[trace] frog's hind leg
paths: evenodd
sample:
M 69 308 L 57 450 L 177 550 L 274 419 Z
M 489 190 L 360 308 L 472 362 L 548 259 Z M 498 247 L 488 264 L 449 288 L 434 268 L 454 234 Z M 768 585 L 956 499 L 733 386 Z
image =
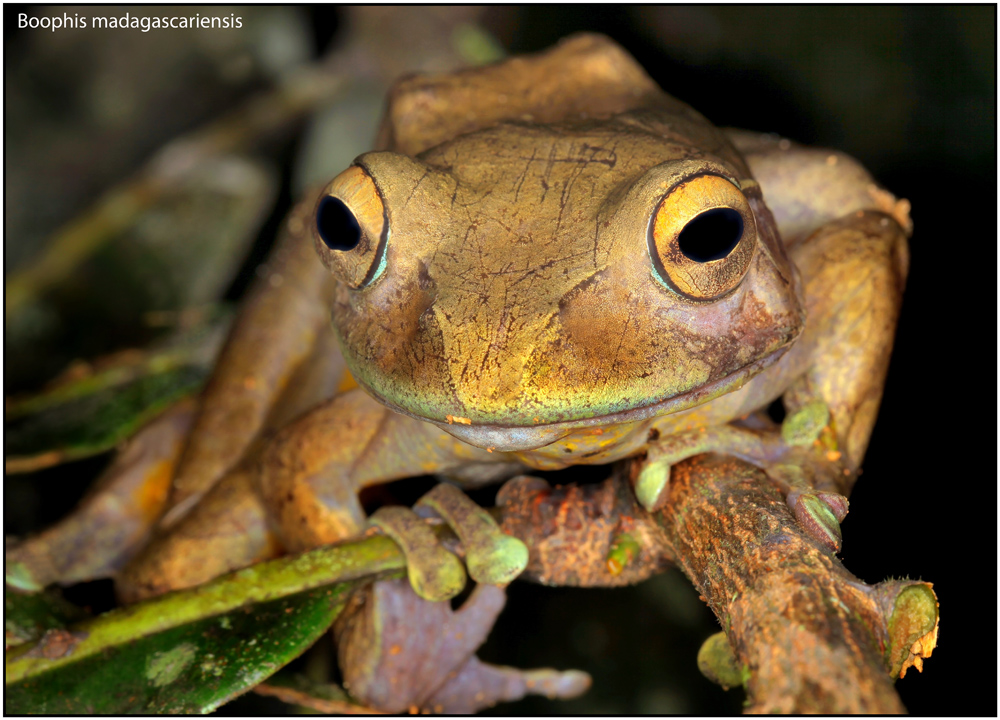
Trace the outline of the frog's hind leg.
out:
M 170 411 L 135 436 L 75 513 L 48 531 L 6 551 L 9 577 L 22 588 L 35 588 L 51 582 L 69 583 L 111 575 L 123 566 L 147 538 L 154 523 L 161 535 L 181 521 L 219 480 L 256 452 L 267 429 L 278 427 L 335 392 L 345 368 L 329 323 L 328 309 L 333 282 L 314 252 L 307 227 L 313 203 L 308 198 L 293 211 L 283 234 L 267 263 L 262 265 L 248 299 L 235 323 L 212 376 L 196 409 L 191 401 L 175 414 Z M 251 553 L 243 564 L 251 563 L 256 554 Z M 162 538 L 153 542 L 162 549 Z
M 244 462 L 214 485 L 195 507 L 167 532 L 158 534 L 116 577 L 116 589 L 121 601 L 128 603 L 173 590 L 195 586 L 230 571 L 277 556 L 282 548 L 268 525 L 266 511 L 255 490 L 253 479 L 254 462 Z
M 52 527 L 6 550 L 6 581 L 23 590 L 37 590 L 52 583 L 68 584 L 111 576 L 122 567 L 147 539 L 153 526 L 165 507 L 170 481 L 185 438 L 191 426 L 195 411 L 194 400 L 189 398 L 177 404 L 141 429 L 126 445 L 72 514 Z
M 761 186 L 765 201 L 777 222 L 785 247 L 792 249 L 825 224 L 859 211 L 877 211 L 885 213 L 895 220 L 908 237 L 913 226 L 909 216 L 910 203 L 904 199 L 898 199 L 879 185 L 857 160 L 836 150 L 803 146 L 776 135 L 731 129 L 726 129 L 725 134 L 746 160 L 756 180 Z
M 907 240 L 912 228 L 908 214 L 909 204 L 878 187 L 864 169 L 849 157 L 829 151 L 812 150 L 792 145 L 791 149 L 758 149 L 748 157 L 755 175 L 760 174 L 765 199 L 774 212 L 783 236 L 801 236 L 788 251 L 801 276 L 807 323 L 801 338 L 775 369 L 798 379 L 782 397 L 789 416 L 815 400 L 826 403 L 838 446 L 852 472 L 859 467 L 871 433 L 885 381 L 909 265 Z M 830 205 L 826 192 L 844 199 L 839 211 Z M 775 159 L 785 156 L 791 166 L 778 171 Z M 835 191 L 823 191 L 824 183 Z
M 301 202 L 290 215 L 279 240 L 266 263 L 261 266 L 204 391 L 200 410 L 180 461 L 171 492 L 171 511 L 160 524 L 166 528 L 179 520 L 218 480 L 235 467 L 267 430 L 276 428 L 321 400 L 330 397 L 345 366 L 329 326 L 329 308 L 335 282 L 316 255 L 309 231 L 315 195 Z

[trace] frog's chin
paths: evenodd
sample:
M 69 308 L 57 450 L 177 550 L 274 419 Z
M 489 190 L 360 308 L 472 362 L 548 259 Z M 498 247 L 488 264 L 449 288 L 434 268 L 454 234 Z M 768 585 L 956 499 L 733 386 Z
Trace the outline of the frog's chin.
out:
M 606 415 L 528 426 L 507 426 L 484 424 L 472 424 L 462 420 L 447 422 L 415 415 L 403 409 L 391 406 L 398 411 L 436 425 L 458 439 L 471 445 L 497 452 L 520 452 L 538 449 L 551 444 L 579 429 L 596 426 L 604 427 L 641 421 L 652 417 L 674 413 L 699 405 L 739 389 L 749 380 L 778 360 L 788 350 L 786 346 L 724 377 L 691 390 L 659 401 L 652 404 Z

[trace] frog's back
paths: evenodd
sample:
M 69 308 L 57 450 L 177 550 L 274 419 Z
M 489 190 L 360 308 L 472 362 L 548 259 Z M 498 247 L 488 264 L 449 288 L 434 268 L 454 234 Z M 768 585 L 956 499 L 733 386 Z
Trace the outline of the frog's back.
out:
M 696 111 L 664 93 L 629 54 L 607 37 L 595 34 L 578 34 L 565 39 L 553 48 L 539 54 L 514 58 L 491 66 L 437 75 L 414 75 L 399 80 L 389 92 L 386 111 L 376 144 L 376 149 L 387 149 L 409 155 L 417 155 L 448 140 L 508 121 L 542 124 L 605 118 L 642 108 L 654 108 L 661 113 L 703 128 L 715 129 Z

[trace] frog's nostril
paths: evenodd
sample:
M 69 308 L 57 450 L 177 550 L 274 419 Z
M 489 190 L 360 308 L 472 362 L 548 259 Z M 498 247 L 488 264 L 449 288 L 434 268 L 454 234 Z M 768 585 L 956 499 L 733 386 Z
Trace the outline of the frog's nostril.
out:
M 316 223 L 319 236 L 330 249 L 341 251 L 351 251 L 359 244 L 361 237 L 361 228 L 355 216 L 344 202 L 335 197 L 327 196 L 321 201 L 317 210 Z
M 678 237 L 678 247 L 687 258 L 702 263 L 725 258 L 738 244 L 743 234 L 744 225 L 741 213 L 731 208 L 714 208 L 698 215 L 686 224 Z

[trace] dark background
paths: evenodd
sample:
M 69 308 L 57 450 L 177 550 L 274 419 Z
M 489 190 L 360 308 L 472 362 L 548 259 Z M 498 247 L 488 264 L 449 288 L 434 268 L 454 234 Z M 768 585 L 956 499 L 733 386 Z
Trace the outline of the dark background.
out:
M 996 563 L 995 464 L 977 457 L 980 446 L 993 447 L 993 432 L 972 411 L 980 402 L 992 408 L 994 342 L 992 308 L 996 286 L 995 6 L 607 8 L 607 6 L 490 8 L 480 20 L 510 53 L 538 51 L 571 32 L 603 31 L 624 45 L 666 91 L 690 104 L 716 124 L 778 133 L 801 142 L 837 148 L 857 157 L 891 192 L 912 202 L 911 272 L 881 412 L 844 529 L 843 564 L 867 583 L 902 576 L 932 581 L 942 606 L 939 645 L 922 675 L 912 670 L 897 686 L 910 713 L 940 715 L 996 715 Z M 742 691 L 724 693 L 700 677 L 693 662 L 699 643 L 715 630 L 715 621 L 676 572 L 624 591 L 549 589 L 518 583 L 511 587 L 508 608 L 483 651 L 485 660 L 523 666 L 580 667 L 595 676 L 595 687 L 582 699 L 565 704 L 533 699 L 499 708 L 503 713 L 738 713 Z M 220 110 L 192 91 L 189 101 L 199 107 L 136 142 L 132 158 L 76 167 L 81 178 L 98 176 L 71 202 L 41 201 L 30 227 L 52 230 L 168 139 Z M 11 97 L 7 83 L 38 67 L 38 31 L 16 30 L 11 21 L 18 8 L 5 7 L 5 114 L 25 96 Z M 72 492 L 52 504 L 39 501 L 30 476 L 5 514 L 5 533 L 21 533 L 57 518 L 76 502 Z M 335 48 L 346 36 L 341 11 L 311 7 L 300 12 L 318 54 Z M 51 367 L 5 372 L 5 395 L 34 388 L 74 355 L 99 350 L 85 345 L 48 353 Z M 57 80 L 37 74 L 37 102 L 49 116 L 75 112 Z M 31 257 L 6 223 L 5 272 Z M 26 145 L 40 156 L 52 149 L 7 128 L 4 145 Z M 275 712 L 275 707 L 247 697 L 232 710 Z M 97 473 L 102 459 L 73 464 L 74 473 Z M 25 188 L 11 187 L 8 164 L 5 202 L 25 196 Z M 291 200 L 286 171 L 275 215 Z M 290 162 L 294 140 L 273 152 L 277 161 Z M 246 283 L 237 280 L 228 292 L 234 298 Z M 185 103 L 184 93 L 163 103 Z M 254 87 L 234 87 L 233 97 Z

